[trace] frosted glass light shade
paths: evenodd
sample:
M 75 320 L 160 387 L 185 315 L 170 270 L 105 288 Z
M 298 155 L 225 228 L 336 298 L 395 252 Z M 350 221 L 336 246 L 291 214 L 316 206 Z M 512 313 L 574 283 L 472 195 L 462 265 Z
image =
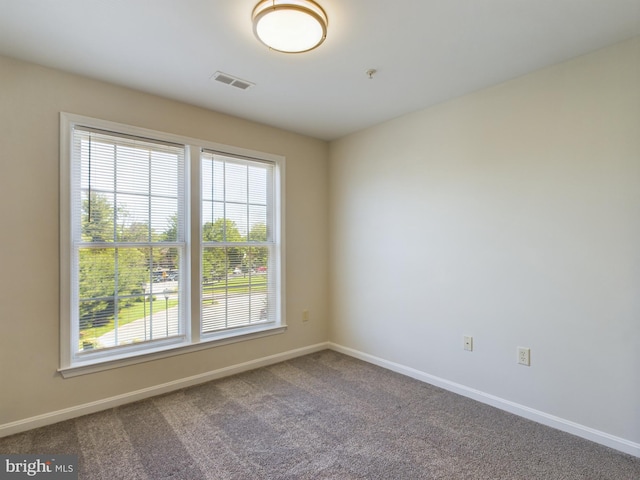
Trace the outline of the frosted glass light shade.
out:
M 320 45 L 326 38 L 328 20 L 325 12 L 318 4 L 310 0 L 263 0 L 255 6 L 252 16 L 255 35 L 262 43 L 274 50 L 287 53 L 299 53 L 311 50 Z

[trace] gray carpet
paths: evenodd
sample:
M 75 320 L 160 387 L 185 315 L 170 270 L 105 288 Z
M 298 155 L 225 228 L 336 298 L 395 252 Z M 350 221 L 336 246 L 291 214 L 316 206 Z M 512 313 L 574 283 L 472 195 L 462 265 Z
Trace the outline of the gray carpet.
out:
M 0 453 L 79 454 L 80 479 L 293 479 L 589 479 L 640 480 L 640 459 L 552 429 L 332 351 L 326 351 L 117 408 L 0 439 Z

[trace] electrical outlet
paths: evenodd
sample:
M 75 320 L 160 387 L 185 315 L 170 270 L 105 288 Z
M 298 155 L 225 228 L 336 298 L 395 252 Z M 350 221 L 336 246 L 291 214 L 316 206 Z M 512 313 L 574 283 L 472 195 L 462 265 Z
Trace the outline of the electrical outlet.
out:
M 464 336 L 464 350 L 468 351 L 472 351 L 473 349 L 473 338 L 470 336 Z
M 309 311 L 310 310 L 304 309 L 302 313 L 302 321 L 304 322 L 308 322 L 310 318 Z
M 518 354 L 518 364 L 524 365 L 526 366 L 530 366 L 530 348 L 520 347 L 519 346 L 517 350 Z

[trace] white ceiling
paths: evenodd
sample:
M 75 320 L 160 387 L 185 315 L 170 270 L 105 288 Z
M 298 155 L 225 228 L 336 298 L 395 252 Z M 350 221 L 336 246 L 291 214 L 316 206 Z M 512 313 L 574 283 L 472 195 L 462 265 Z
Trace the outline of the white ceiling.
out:
M 119 84 L 322 139 L 330 140 L 398 116 L 489 86 L 635 36 L 640 34 L 640 0 L 318 0 L 329 16 L 328 40 L 318 49 L 304 54 L 290 55 L 270 51 L 252 36 L 251 12 L 258 0 L 0 0 L 0 54 Z M 245 92 L 209 79 L 218 70 L 256 84 Z M 372 67 L 378 71 L 371 81 L 364 72 Z

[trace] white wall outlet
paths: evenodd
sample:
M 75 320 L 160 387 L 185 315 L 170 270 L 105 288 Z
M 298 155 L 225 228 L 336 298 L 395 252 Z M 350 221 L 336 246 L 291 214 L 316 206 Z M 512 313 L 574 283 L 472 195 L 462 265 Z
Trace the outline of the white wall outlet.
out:
M 520 347 L 519 346 L 517 350 L 518 356 L 518 364 L 524 365 L 526 366 L 530 366 L 530 348 Z
M 464 341 L 464 350 L 468 351 L 472 351 L 473 349 L 473 338 L 470 336 L 465 336 L 463 337 Z
M 308 322 L 310 318 L 309 310 L 307 309 L 306 309 L 302 311 L 302 321 L 304 322 Z

